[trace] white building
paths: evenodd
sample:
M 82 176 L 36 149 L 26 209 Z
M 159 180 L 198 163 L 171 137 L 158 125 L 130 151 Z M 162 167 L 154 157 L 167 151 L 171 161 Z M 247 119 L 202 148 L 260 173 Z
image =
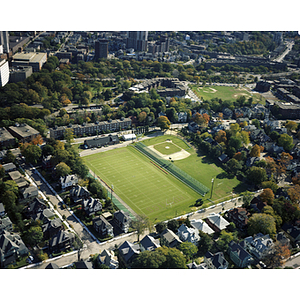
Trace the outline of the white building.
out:
M 126 134 L 122 136 L 122 139 L 125 141 L 129 141 L 135 139 L 136 139 L 136 135 L 134 134 Z
M 8 61 L 7 61 L 3 59 L 1 60 L 0 61 L 0 87 L 2 87 L 6 85 L 8 83 L 9 79 L 9 66 Z

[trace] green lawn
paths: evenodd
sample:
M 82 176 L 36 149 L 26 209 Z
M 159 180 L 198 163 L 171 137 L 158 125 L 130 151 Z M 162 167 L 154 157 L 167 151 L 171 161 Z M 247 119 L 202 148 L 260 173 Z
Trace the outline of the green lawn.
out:
M 149 159 L 139 152 L 134 148 L 129 146 L 125 148 L 120 148 L 101 153 L 91 155 L 83 158 L 89 168 L 99 176 L 109 185 L 113 185 L 115 193 L 137 213 L 141 215 L 146 215 L 153 221 L 157 222 L 175 217 L 177 215 L 181 215 L 191 211 L 191 208 L 200 195 L 172 176 L 163 172 L 157 167 L 151 163 Z
M 193 148 L 188 149 L 188 145 L 184 141 L 179 138 L 175 136 L 169 135 L 164 135 L 142 141 L 147 146 L 159 144 L 169 139 L 175 144 L 189 152 L 192 155 L 182 160 L 175 160 L 174 164 L 188 174 L 206 186 L 211 189 L 212 184 L 211 182 L 212 178 L 215 178 L 213 190 L 212 200 L 215 201 L 219 199 L 230 195 L 231 192 L 239 192 L 244 191 L 245 187 L 240 181 L 235 178 L 231 179 L 223 176 L 224 172 L 222 168 L 218 167 L 211 159 L 205 156 L 199 156 Z M 211 192 L 208 192 L 203 199 L 207 199 L 210 198 Z
M 113 185 L 115 193 L 125 202 L 138 214 L 148 216 L 152 221 L 157 222 L 175 217 L 190 212 L 197 199 L 203 198 L 205 205 L 209 205 L 210 191 L 203 197 L 174 177 L 170 174 L 167 174 L 154 165 L 147 157 L 142 154 L 132 146 L 116 149 L 83 157 L 88 167 L 94 172 L 110 186 Z M 196 151 L 182 140 L 172 135 L 164 135 L 142 141 L 145 145 L 170 144 L 167 140 L 171 140 L 175 147 L 179 147 L 188 151 L 191 155 L 185 159 L 174 161 L 174 164 L 188 174 L 209 188 L 211 188 L 211 179 L 215 179 L 214 184 L 212 200 L 216 203 L 229 196 L 233 190 L 238 193 L 246 188 L 235 178 L 233 179 L 225 178 L 223 169 L 219 167 L 211 160 L 204 156 L 199 156 Z
M 214 98 L 219 98 L 225 101 L 225 100 L 234 101 L 240 96 L 245 96 L 247 100 L 248 98 L 253 97 L 253 103 L 257 103 L 263 101 L 263 99 L 261 99 L 261 95 L 257 93 L 251 93 L 251 91 L 250 90 L 243 87 L 220 86 L 209 86 L 191 85 L 191 88 L 196 95 L 200 98 L 202 97 L 205 100 L 210 100 Z
M 174 144 L 171 142 L 162 142 L 164 143 L 157 144 L 154 146 L 154 150 L 155 149 L 160 152 L 160 153 L 164 155 L 168 155 L 181 151 L 182 149 L 175 144 Z

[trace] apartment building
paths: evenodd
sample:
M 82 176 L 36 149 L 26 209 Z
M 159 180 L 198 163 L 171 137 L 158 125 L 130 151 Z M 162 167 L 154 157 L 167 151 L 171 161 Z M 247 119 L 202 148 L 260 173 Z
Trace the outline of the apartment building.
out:
M 63 126 L 58 127 L 50 128 L 50 138 L 59 139 L 63 139 L 65 130 L 69 128 L 73 130 L 74 135 L 79 137 L 85 135 L 95 135 L 102 132 L 111 131 L 115 131 L 120 130 L 127 129 L 131 127 L 132 122 L 130 118 L 123 118 L 116 120 L 112 120 L 100 122 L 92 123 L 85 123 L 81 125 L 77 124 L 73 125 Z

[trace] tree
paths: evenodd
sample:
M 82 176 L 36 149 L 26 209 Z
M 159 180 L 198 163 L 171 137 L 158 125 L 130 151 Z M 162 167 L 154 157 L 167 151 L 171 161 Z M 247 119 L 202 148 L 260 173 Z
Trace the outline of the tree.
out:
M 206 252 L 211 250 L 213 246 L 213 241 L 211 237 L 207 234 L 200 231 L 199 232 L 199 233 L 201 237 L 200 241 L 198 242 L 198 246 L 199 254 L 202 256 L 204 256 Z
M 224 230 L 223 229 L 220 233 L 220 235 L 216 243 L 219 249 L 222 251 L 226 252 L 228 248 L 229 244 L 232 240 L 235 240 L 235 238 L 232 232 L 227 232 Z
M 140 112 L 140 113 L 138 117 L 139 122 L 142 123 L 144 122 L 147 116 L 147 113 L 144 111 Z
M 262 213 L 268 214 L 274 217 L 276 224 L 276 228 L 279 229 L 280 229 L 280 228 L 282 224 L 282 219 L 279 215 L 275 213 L 274 209 L 270 205 L 266 205 L 262 210 Z
M 252 166 L 248 171 L 247 176 L 247 180 L 248 178 L 249 182 L 256 184 L 260 184 L 267 179 L 266 170 L 262 168 L 254 166 Z
M 184 256 L 178 249 L 174 248 L 169 248 L 165 246 L 163 246 L 158 248 L 154 251 L 165 256 L 166 257 L 166 261 L 162 263 L 161 267 L 165 269 L 186 269 L 186 260 Z
M 38 137 L 32 138 L 31 143 L 34 145 L 42 145 L 44 141 L 43 140 L 42 136 L 40 134 L 38 135 L 36 136 Z
M 228 146 L 233 148 L 237 151 L 241 146 L 242 144 L 242 140 L 237 136 L 231 136 L 228 141 Z
M 28 231 L 24 233 L 24 238 L 27 242 L 29 244 L 32 246 L 35 246 L 42 241 L 43 237 L 43 232 L 41 226 L 35 225 L 37 226 L 31 226 Z
M 275 242 L 273 249 L 273 253 L 267 256 L 264 260 L 265 263 L 267 267 L 268 268 L 272 269 L 281 267 L 284 263 L 285 260 L 290 257 L 290 253 L 291 254 L 289 249 L 288 246 L 284 245 L 283 246 L 279 241 Z
M 249 134 L 248 132 L 243 130 L 240 134 L 242 142 L 247 146 L 250 142 Z
M 229 173 L 236 174 L 237 172 L 238 171 L 242 169 L 242 166 L 240 162 L 234 158 L 232 158 L 227 162 L 226 166 L 227 164 L 227 169 Z
M 252 157 L 260 157 L 260 146 L 256 144 L 251 148 L 249 155 Z
M 136 268 L 141 269 L 157 269 L 162 267 L 163 263 L 167 262 L 166 261 L 166 257 L 164 253 L 161 253 L 157 251 L 150 251 L 146 250 L 138 254 L 137 258 L 134 260 L 131 267 L 134 269 Z
M 276 192 L 278 188 L 278 185 L 273 181 L 266 181 L 262 182 L 262 188 L 264 189 L 269 188 L 274 192 L 272 193 L 276 193 Z
M 71 173 L 71 168 L 65 163 L 64 162 L 60 162 L 60 163 L 56 165 L 56 172 L 59 177 L 63 177 Z
M 219 143 L 223 142 L 224 143 L 226 144 L 227 141 L 226 132 L 222 130 L 219 130 L 216 135 L 215 138 L 215 140 Z
M 133 220 L 132 219 L 131 226 L 132 228 L 137 231 L 138 239 L 139 242 L 140 235 L 143 234 L 144 231 L 150 227 L 150 220 L 145 216 L 139 216 L 137 219 Z
M 243 201 L 242 207 L 245 208 L 249 208 L 252 200 L 253 198 L 253 196 L 251 192 L 247 191 L 245 192 L 244 192 L 241 194 L 242 198 L 242 203 Z
M 294 146 L 293 141 L 293 137 L 289 136 L 288 134 L 284 133 L 283 135 L 282 133 L 278 139 L 278 145 L 283 147 L 286 151 L 290 151 L 293 147 Z
M 186 257 L 186 259 L 187 261 L 194 257 L 198 250 L 197 246 L 190 242 L 182 242 L 178 247 L 178 248 Z
M 259 195 L 261 200 L 268 203 L 268 205 L 272 205 L 275 198 L 273 191 L 269 188 L 265 188 L 267 189 L 264 189 L 262 193 Z
M 67 128 L 64 133 L 64 139 L 65 139 L 67 143 L 72 143 L 74 140 L 74 136 L 73 129 L 69 128 Z
M 178 228 L 179 228 L 179 224 L 178 220 L 174 219 L 173 219 L 169 221 L 168 221 L 167 225 L 168 229 L 172 230 L 173 232 L 177 232 Z
M 167 227 L 167 223 L 163 222 L 161 222 L 155 225 L 156 230 L 160 235 Z
M 5 170 L 3 166 L 1 164 L 0 167 L 0 178 L 3 178 L 5 174 Z
M 27 162 L 34 164 L 36 164 L 41 157 L 42 151 L 40 147 L 36 145 L 29 145 L 24 148 L 26 149 L 21 150 L 22 155 L 24 156 Z
M 294 121 L 287 121 L 285 125 L 285 129 L 286 127 L 289 132 L 294 131 L 296 131 L 298 127 L 298 123 L 297 123 Z
M 259 233 L 265 234 L 269 234 L 271 238 L 275 239 L 276 229 L 276 223 L 274 217 L 270 215 L 262 213 L 255 213 L 249 218 L 248 223 L 248 233 L 249 235 L 253 235 Z
M 288 189 L 287 192 L 290 198 L 293 203 L 297 203 L 299 206 L 300 202 L 300 185 L 297 184 L 293 186 Z
M 171 123 L 167 117 L 165 116 L 160 116 L 157 121 L 157 124 L 159 128 L 160 126 L 161 130 L 165 130 L 170 128 Z

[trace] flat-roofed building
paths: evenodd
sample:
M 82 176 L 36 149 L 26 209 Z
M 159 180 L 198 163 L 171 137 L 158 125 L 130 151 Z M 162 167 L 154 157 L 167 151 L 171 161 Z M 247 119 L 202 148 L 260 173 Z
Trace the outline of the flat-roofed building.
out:
M 9 66 L 8 61 L 5 60 L 0 58 L 0 87 L 2 87 L 6 85 L 8 83 L 9 79 Z
M 30 126 L 26 124 L 16 124 L 16 126 L 10 126 L 8 129 L 9 132 L 21 142 L 30 142 L 32 139 L 37 137 L 40 133 L 36 130 Z
M 116 131 L 130 128 L 132 123 L 131 119 L 129 118 L 123 118 L 116 120 L 112 120 L 94 123 L 90 123 L 79 125 L 80 124 L 66 126 L 62 126 L 53 128 L 50 128 L 50 138 L 59 139 L 64 138 L 64 133 L 66 129 L 72 129 L 75 136 L 79 137 L 85 135 L 94 135 L 98 134 L 102 132 L 111 131 Z
M 11 135 L 7 129 L 3 127 L 0 127 L 0 148 L 7 147 L 5 148 L 10 148 L 15 146 L 16 142 L 15 143 L 15 138 Z
M 47 60 L 47 53 L 41 53 L 29 52 L 27 53 L 16 53 L 13 57 L 13 59 L 11 63 L 12 66 L 31 66 L 34 72 L 40 71 L 43 65 Z
M 14 83 L 18 82 L 23 81 L 31 75 L 33 71 L 31 66 L 18 66 L 10 69 L 10 76 L 9 81 L 10 83 Z

